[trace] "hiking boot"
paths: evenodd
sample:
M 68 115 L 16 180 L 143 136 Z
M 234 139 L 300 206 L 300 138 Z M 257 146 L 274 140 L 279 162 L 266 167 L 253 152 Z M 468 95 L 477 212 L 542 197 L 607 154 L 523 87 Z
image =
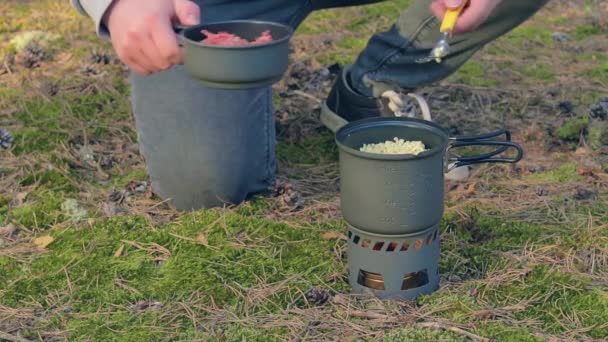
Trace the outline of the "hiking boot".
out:
M 417 109 L 415 104 L 414 95 L 400 89 L 384 91 L 379 98 L 371 97 L 363 95 L 357 92 L 351 87 L 349 79 L 350 66 L 345 66 L 340 73 L 330 92 L 329 96 L 322 106 L 320 118 L 322 123 L 330 130 L 335 132 L 341 127 L 349 122 L 372 117 L 383 117 L 400 116 L 415 117 L 417 113 Z

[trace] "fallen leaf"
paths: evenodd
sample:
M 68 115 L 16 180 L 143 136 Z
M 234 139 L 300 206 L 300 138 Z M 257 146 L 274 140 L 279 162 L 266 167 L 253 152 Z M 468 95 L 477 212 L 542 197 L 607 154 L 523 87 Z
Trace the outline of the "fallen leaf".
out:
M 347 240 L 347 238 L 344 234 L 336 232 L 327 232 L 322 235 L 322 238 L 328 240 L 336 239 Z
M 46 235 L 48 236 L 43 236 L 35 239 L 34 242 L 35 245 L 43 249 L 49 246 L 54 240 L 55 239 L 51 236 Z
M 469 196 L 474 195 L 476 191 L 475 189 L 476 183 L 472 183 L 467 187 L 466 194 Z
M 15 239 L 17 236 L 19 232 L 19 230 L 16 226 L 12 224 L 8 224 L 7 226 L 0 226 L 0 238 L 5 238 L 11 240 Z
M 575 154 L 576 155 L 581 156 L 588 155 L 590 152 L 588 148 L 584 147 L 580 147 L 576 149 Z
M 122 254 L 124 250 L 125 246 L 123 245 L 122 244 L 114 254 L 114 257 L 120 257 Z
M 332 301 L 333 303 L 341 305 L 348 305 L 350 301 L 345 295 L 341 294 L 337 294 L 333 297 Z
M 26 192 L 21 192 L 17 194 L 11 202 L 11 206 L 16 207 L 17 207 L 21 206 L 28 195 L 28 193 Z
M 200 232 L 196 239 L 198 243 L 203 245 L 205 246 L 209 246 L 208 241 L 204 232 Z
M 163 308 L 163 304 L 157 301 L 140 301 L 136 303 L 129 306 L 129 309 L 132 311 L 139 312 L 151 310 L 151 311 L 155 311 L 159 310 Z
M 124 215 L 129 213 L 128 209 L 111 202 L 106 202 L 101 204 L 101 209 L 105 216 L 110 217 L 121 215 Z
M 589 168 L 581 167 L 577 169 L 577 173 L 581 176 L 586 177 L 595 178 L 597 177 L 596 174 L 595 170 L 591 168 Z

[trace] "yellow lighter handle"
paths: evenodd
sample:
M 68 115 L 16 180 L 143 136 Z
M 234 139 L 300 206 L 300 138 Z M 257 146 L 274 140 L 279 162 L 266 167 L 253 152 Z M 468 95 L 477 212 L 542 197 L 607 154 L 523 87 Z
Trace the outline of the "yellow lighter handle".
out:
M 440 28 L 440 32 L 444 32 L 451 31 L 453 30 L 456 24 L 457 20 L 459 16 L 462 12 L 468 1 L 463 1 L 463 4 L 458 8 L 452 9 L 448 9 L 445 14 Z

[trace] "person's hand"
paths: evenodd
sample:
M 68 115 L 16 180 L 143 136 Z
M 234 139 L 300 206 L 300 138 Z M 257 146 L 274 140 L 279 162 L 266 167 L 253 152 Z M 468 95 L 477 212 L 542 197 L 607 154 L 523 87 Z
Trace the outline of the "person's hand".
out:
M 115 0 L 104 16 L 103 22 L 109 30 L 113 47 L 121 61 L 134 71 L 143 75 L 147 75 L 167 69 L 174 65 L 183 63 L 183 51 L 179 46 L 177 38 L 172 28 L 172 23 L 176 22 L 183 25 L 197 25 L 200 21 L 200 9 L 195 3 L 187 0 Z
M 453 33 L 456 34 L 467 32 L 474 30 L 485 22 L 485 21 L 502 0 L 469 0 L 469 2 L 458 19 L 457 23 L 454 29 Z M 465 0 L 436 0 L 431 5 L 431 10 L 434 15 L 441 20 L 449 8 L 459 8 Z

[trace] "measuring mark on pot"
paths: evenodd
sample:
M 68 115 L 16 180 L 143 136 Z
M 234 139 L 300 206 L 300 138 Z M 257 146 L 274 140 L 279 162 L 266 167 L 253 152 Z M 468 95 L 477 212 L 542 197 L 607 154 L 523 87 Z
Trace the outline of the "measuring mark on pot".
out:
M 386 223 L 391 224 L 395 223 L 395 219 L 392 217 L 381 217 L 380 220 L 381 223 Z
M 401 211 L 405 211 L 412 212 L 415 208 L 416 203 L 415 200 L 415 194 L 410 194 L 412 195 L 406 195 L 408 200 L 407 202 L 390 199 L 384 200 L 383 203 L 386 207 L 393 209 L 397 209 Z
M 391 173 L 396 173 L 400 170 L 399 169 L 398 167 L 381 165 L 379 166 L 377 166 L 377 167 L 380 172 Z

